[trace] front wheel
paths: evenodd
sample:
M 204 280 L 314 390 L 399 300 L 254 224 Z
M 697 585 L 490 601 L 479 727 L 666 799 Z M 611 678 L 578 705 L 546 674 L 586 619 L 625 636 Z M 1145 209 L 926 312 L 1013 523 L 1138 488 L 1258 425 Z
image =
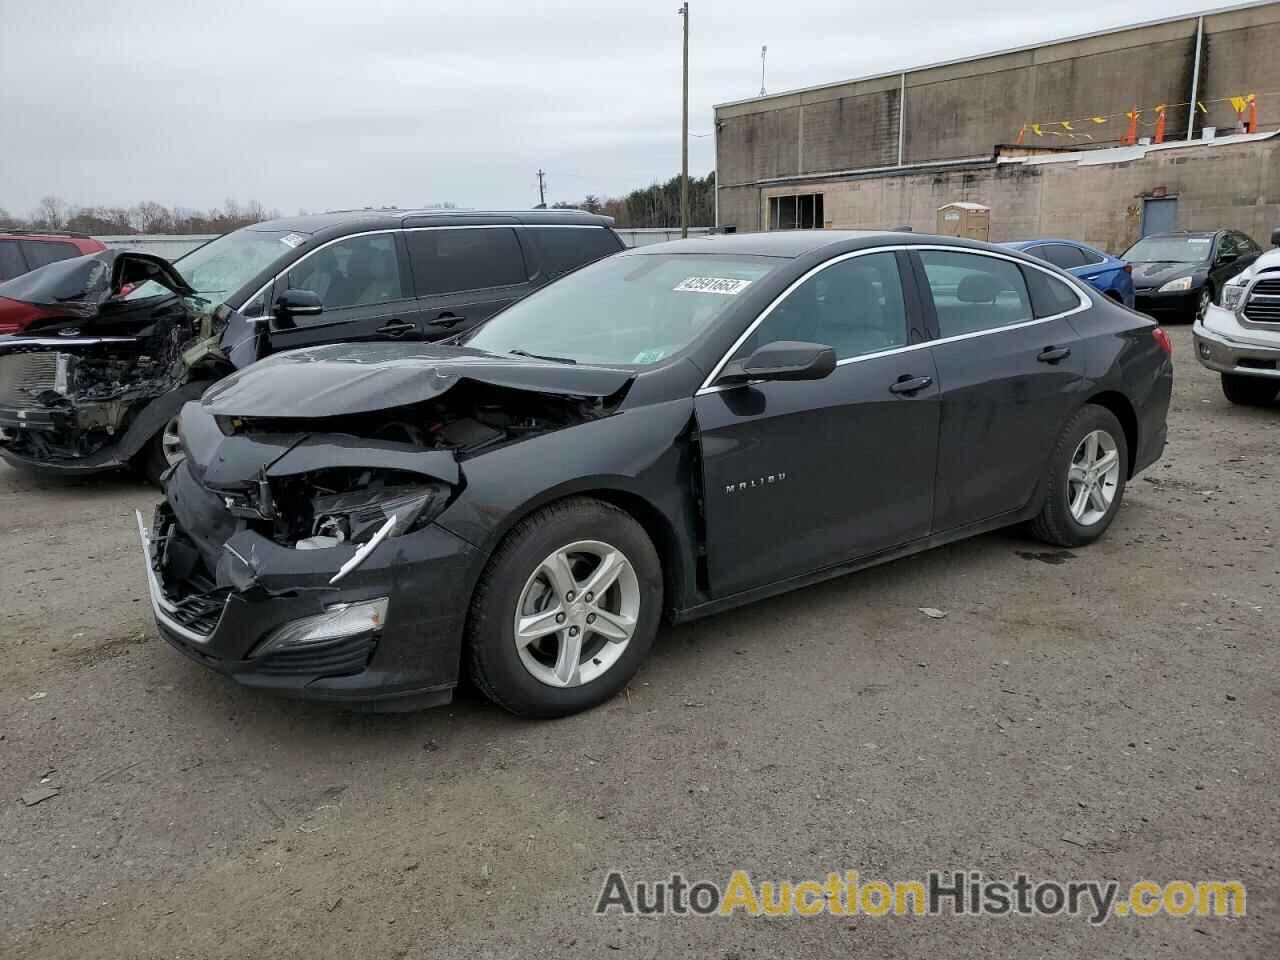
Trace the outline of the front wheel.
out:
M 1130 455 L 1124 431 L 1114 414 L 1101 406 L 1087 405 L 1064 427 L 1050 460 L 1046 481 L 1047 495 L 1041 513 L 1030 522 L 1030 532 L 1040 540 L 1063 547 L 1083 546 L 1099 538 L 1110 525 L 1121 503 L 1126 483 Z
M 1280 391 L 1280 383 L 1271 378 L 1255 376 L 1224 373 L 1221 375 L 1222 389 L 1225 396 L 1233 404 L 1257 406 L 1267 405 L 1274 401 Z
M 1202 321 L 1206 315 L 1208 310 L 1214 299 L 1214 294 L 1212 289 L 1207 283 L 1203 288 L 1198 299 L 1195 317 L 1194 319 Z
M 163 474 L 172 466 L 184 459 L 179 432 L 179 418 L 175 416 L 166 422 L 163 428 L 150 438 L 134 458 L 134 464 L 139 473 L 149 482 L 160 487 Z
M 586 710 L 616 695 L 629 682 L 652 646 L 663 610 L 663 578 L 659 555 L 645 531 L 629 514 L 609 504 L 591 498 L 575 498 L 550 505 L 518 524 L 493 554 L 472 599 L 468 630 L 471 675 L 478 688 L 494 703 L 520 716 L 559 717 Z

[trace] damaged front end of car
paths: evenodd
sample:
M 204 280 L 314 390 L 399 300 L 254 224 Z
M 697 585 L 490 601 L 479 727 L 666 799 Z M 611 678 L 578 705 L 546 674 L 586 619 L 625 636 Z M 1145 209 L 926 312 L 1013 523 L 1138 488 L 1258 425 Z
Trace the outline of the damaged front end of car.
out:
M 165 260 L 148 255 L 112 250 L 54 263 L 0 286 L 0 455 L 15 465 L 84 472 L 124 464 L 137 454 L 200 388 L 182 390 L 213 363 L 209 351 L 192 348 L 214 339 L 215 318 L 199 308 L 193 291 Z M 158 295 L 137 300 L 127 298 L 128 293 L 150 282 Z M 153 409 L 155 400 L 170 397 L 163 409 Z
M 245 685 L 309 699 L 379 704 L 392 710 L 447 702 L 457 679 L 460 640 L 479 557 L 476 547 L 436 522 L 465 492 L 467 463 L 492 451 L 611 414 L 629 381 L 628 374 L 610 371 L 558 388 L 530 389 L 547 372 L 526 361 L 489 364 L 461 349 L 423 346 L 416 352 L 364 343 L 277 355 L 234 375 L 182 411 L 182 439 L 187 458 L 166 479 L 166 499 L 149 525 L 138 515 L 153 606 L 162 635 L 182 652 Z

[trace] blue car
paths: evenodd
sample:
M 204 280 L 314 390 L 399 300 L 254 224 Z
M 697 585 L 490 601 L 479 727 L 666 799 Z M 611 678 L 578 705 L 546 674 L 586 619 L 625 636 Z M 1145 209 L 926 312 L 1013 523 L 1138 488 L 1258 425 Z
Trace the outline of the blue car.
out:
M 1099 250 L 1074 240 L 1043 238 L 1040 239 L 1005 242 L 1003 246 L 1018 250 L 1046 261 L 1089 283 L 1106 295 L 1132 309 L 1135 305 L 1135 290 L 1132 278 L 1132 265 Z

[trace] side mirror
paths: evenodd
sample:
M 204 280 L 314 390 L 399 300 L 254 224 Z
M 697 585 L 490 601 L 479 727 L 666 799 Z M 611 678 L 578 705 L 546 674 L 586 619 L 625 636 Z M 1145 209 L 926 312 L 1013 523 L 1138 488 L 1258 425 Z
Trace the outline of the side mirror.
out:
M 790 341 L 776 341 L 761 346 L 745 359 L 732 361 L 726 365 L 717 381 L 722 384 L 742 384 L 753 380 L 776 381 L 794 381 L 823 379 L 832 373 L 836 366 L 835 352 L 832 347 L 814 343 Z
M 1272 230 L 1270 238 L 1271 245 L 1274 247 L 1280 247 L 1280 227 L 1277 227 Z
M 323 303 L 319 295 L 312 291 L 299 289 L 286 291 L 275 301 L 275 315 L 281 319 L 320 315 L 323 311 Z

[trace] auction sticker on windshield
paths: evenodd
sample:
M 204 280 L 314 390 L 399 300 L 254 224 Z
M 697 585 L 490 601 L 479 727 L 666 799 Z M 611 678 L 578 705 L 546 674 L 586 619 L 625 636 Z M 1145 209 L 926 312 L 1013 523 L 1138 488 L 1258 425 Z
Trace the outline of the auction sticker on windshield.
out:
M 730 278 L 700 277 L 689 277 L 682 281 L 672 289 L 676 292 L 688 292 L 711 293 L 726 295 L 736 295 L 742 292 L 753 281 Z

